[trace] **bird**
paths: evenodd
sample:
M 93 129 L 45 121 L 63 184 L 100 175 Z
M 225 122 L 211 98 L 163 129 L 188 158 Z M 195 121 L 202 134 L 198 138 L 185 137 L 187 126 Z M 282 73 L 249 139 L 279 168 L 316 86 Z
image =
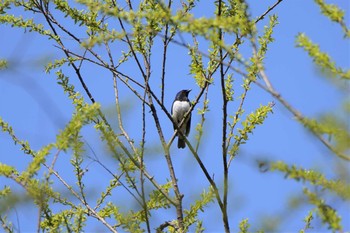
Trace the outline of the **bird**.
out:
M 189 92 L 190 94 L 191 89 L 187 90 L 182 90 L 178 92 L 172 105 L 171 112 L 172 117 L 174 124 L 174 131 L 176 128 L 176 126 L 179 127 L 179 125 L 183 119 L 185 115 L 189 110 L 191 108 L 191 104 L 188 98 Z M 191 114 L 190 112 L 185 121 L 179 129 L 182 133 L 184 136 L 177 134 L 178 138 L 178 142 L 177 147 L 179 148 L 183 148 L 187 147 L 185 142 L 184 137 L 189 135 L 191 124 Z

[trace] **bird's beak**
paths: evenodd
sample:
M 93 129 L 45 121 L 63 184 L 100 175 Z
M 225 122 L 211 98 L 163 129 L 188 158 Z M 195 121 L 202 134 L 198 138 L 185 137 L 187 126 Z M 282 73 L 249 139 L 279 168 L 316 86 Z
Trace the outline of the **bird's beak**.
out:
M 191 92 L 192 90 L 193 89 L 189 89 L 188 91 L 187 89 L 187 93 Z

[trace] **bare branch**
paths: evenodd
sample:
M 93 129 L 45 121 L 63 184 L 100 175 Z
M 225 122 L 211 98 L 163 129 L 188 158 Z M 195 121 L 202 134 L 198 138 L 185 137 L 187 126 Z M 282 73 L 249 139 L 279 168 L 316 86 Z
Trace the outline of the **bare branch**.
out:
M 261 20 L 271 11 L 280 4 L 283 0 L 277 0 L 273 5 L 269 7 L 266 11 L 255 20 L 255 23 L 257 23 Z

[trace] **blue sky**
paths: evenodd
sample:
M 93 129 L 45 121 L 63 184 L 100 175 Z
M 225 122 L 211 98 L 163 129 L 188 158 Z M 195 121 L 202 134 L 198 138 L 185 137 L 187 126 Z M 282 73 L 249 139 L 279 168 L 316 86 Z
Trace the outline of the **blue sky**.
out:
M 273 114 L 269 116 L 264 125 L 257 128 L 247 144 L 241 147 L 241 152 L 230 168 L 230 224 L 233 231 L 238 230 L 238 222 L 247 217 L 254 230 L 259 228 L 259 218 L 271 215 L 291 214 L 289 220 L 282 223 L 283 231 L 298 231 L 304 226 L 303 219 L 312 207 L 302 208 L 292 213 L 288 213 L 287 201 L 292 196 L 301 192 L 303 184 L 289 180 L 285 180 L 283 174 L 260 173 L 255 161 L 260 158 L 271 160 L 282 160 L 288 163 L 307 168 L 316 168 L 326 173 L 328 178 L 334 178 L 336 173 L 336 158 L 316 139 L 305 130 L 280 103 L 276 103 Z M 49 143 L 54 141 L 58 133 L 70 119 L 73 109 L 69 101 L 56 81 L 55 73 L 45 74 L 42 64 L 50 59 L 63 57 L 63 53 L 53 46 L 54 42 L 33 33 L 23 33 L 23 30 L 1 25 L 0 30 L 4 34 L 0 38 L 0 58 L 10 59 L 9 71 L 0 71 L 0 116 L 12 126 L 19 138 L 28 140 L 31 146 L 36 150 Z M 342 29 L 320 14 L 320 10 L 313 1 L 297 0 L 285 0 L 272 12 L 278 15 L 279 22 L 274 31 L 275 42 L 270 46 L 265 62 L 266 72 L 275 88 L 295 107 L 307 116 L 312 117 L 327 111 L 336 111 L 340 109 L 340 102 L 346 94 L 341 92 L 319 73 L 306 53 L 301 49 L 295 47 L 295 36 L 302 31 L 315 42 L 334 59 L 339 66 L 349 69 L 350 53 L 349 40 L 344 39 Z M 209 92 L 210 110 L 206 117 L 205 136 L 199 151 L 200 156 L 210 172 L 220 184 L 222 177 L 222 166 L 221 155 L 218 151 L 221 137 L 221 128 L 216 126 L 221 123 L 221 109 L 220 84 L 216 76 Z M 182 89 L 193 89 L 189 98 L 194 99 L 199 90 L 189 72 L 189 61 L 187 49 L 171 43 L 169 50 L 166 78 L 166 89 L 165 102 L 169 110 L 175 94 Z M 189 207 L 190 201 L 201 193 L 209 184 L 188 150 L 179 150 L 173 145 L 171 152 L 181 191 L 185 194 L 184 207 Z M 114 102 L 113 82 L 110 75 L 93 65 L 85 62 L 83 75 L 95 98 L 101 105 L 112 125 L 117 126 Z M 159 142 L 151 114 L 147 112 L 147 122 L 149 129 L 147 134 L 149 171 L 163 183 L 169 178 L 164 157 L 156 146 Z M 141 138 L 140 103 L 126 88 L 120 85 L 125 128 L 136 141 Z M 0 161 L 15 166 L 21 171 L 31 159 L 22 154 L 7 135 L 0 133 Z M 86 178 L 86 187 L 91 193 L 91 201 L 95 200 L 98 193 L 109 183 L 110 175 L 98 165 L 87 160 L 85 164 L 89 169 Z M 114 172 L 118 163 L 110 157 L 92 127 L 88 126 L 83 129 L 84 138 L 93 150 L 87 148 L 86 156 L 91 156 L 95 153 Z M 37 210 L 32 204 L 16 206 L 22 232 L 36 230 Z M 205 221 L 205 226 L 209 232 L 219 232 L 223 230 L 218 205 L 212 203 L 202 216 Z M 259 106 L 275 100 L 267 93 L 253 85 L 252 91 L 248 94 L 245 113 L 249 113 Z M 154 46 L 152 62 L 152 87 L 156 94 L 160 94 L 161 46 Z M 76 182 L 69 162 L 70 154 L 61 153 L 56 168 L 64 178 L 72 185 Z M 274 1 L 261 2 L 249 1 L 251 15 L 255 17 L 262 14 Z M 341 205 L 335 202 L 343 219 L 344 230 L 350 230 L 349 204 Z M 193 14 L 198 17 L 212 16 L 211 8 L 207 6 L 208 1 L 201 1 Z M 160 113 L 160 119 L 166 138 L 171 138 L 173 131 L 171 123 L 164 114 Z M 70 77 L 76 88 L 88 100 L 71 67 L 66 67 L 62 70 Z M 155 227 L 166 220 L 175 219 L 175 211 L 165 211 L 160 217 L 153 213 L 156 220 Z M 349 2 L 341 0 L 330 1 L 346 11 L 346 21 L 349 26 Z M 123 71 L 141 80 L 134 63 L 130 62 L 128 66 L 122 66 Z M 195 142 L 195 126 L 200 119 L 195 110 L 192 117 L 192 129 L 189 140 Z M 113 196 L 110 200 L 122 203 L 130 200 L 130 196 L 123 192 L 123 196 Z M 241 77 L 235 74 L 236 99 L 242 91 L 240 87 Z M 89 221 L 87 230 L 101 229 L 101 225 L 95 221 Z M 112 47 L 117 58 L 123 46 L 116 44 Z M 268 17 L 258 23 L 259 32 L 268 22 Z M 8 180 L 0 178 L 0 186 L 13 183 Z M 17 221 L 13 210 L 10 216 L 12 221 Z M 317 231 L 320 221 L 315 219 L 314 226 Z M 234 102 L 228 111 L 234 112 L 236 104 Z M 56 188 L 68 192 L 61 185 L 57 184 Z M 334 199 L 329 196 L 327 200 L 333 205 Z M 19 192 L 23 191 L 20 187 L 14 186 Z M 38 22 L 42 21 L 39 16 L 35 16 Z M 76 44 L 72 49 L 80 50 Z M 203 43 L 204 52 L 208 49 Z M 162 42 L 159 37 L 156 42 Z

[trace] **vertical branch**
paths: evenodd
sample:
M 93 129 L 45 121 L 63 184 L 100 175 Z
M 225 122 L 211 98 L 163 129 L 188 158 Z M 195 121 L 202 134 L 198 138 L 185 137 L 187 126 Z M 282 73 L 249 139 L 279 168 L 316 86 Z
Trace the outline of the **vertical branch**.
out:
M 163 53 L 162 68 L 161 85 L 161 103 L 164 104 L 164 95 L 165 83 L 165 70 L 167 54 L 167 48 L 169 43 L 168 43 L 170 39 L 168 37 L 169 24 L 168 21 L 165 25 L 165 33 L 163 43 Z M 168 5 L 169 10 L 171 8 L 172 0 L 169 0 Z
M 145 146 L 144 148 L 145 142 L 146 131 L 145 108 L 145 103 L 143 100 L 142 107 L 142 137 L 141 144 L 140 163 L 141 167 L 145 166 L 144 165 L 144 156 Z M 151 232 L 149 220 L 148 210 L 145 196 L 144 181 L 144 176 L 143 169 L 141 169 L 140 172 L 141 191 L 142 197 L 143 207 L 145 214 L 145 219 L 148 233 L 150 233 Z M 147 98 L 146 97 L 146 91 L 144 91 L 144 94 L 143 99 Z
M 37 229 L 37 233 L 40 233 L 41 227 L 41 218 L 42 212 L 41 214 L 42 210 L 42 206 L 40 205 L 39 204 L 38 213 L 38 218 Z M 11 232 L 13 231 L 8 231 Z
M 130 10 L 133 10 L 132 3 L 131 5 L 131 0 L 126 0 L 126 1 L 128 5 Z M 114 2 L 115 2 L 115 1 L 114 0 Z
M 227 122 L 227 103 L 228 103 L 226 94 L 225 83 L 225 79 L 223 59 L 223 50 L 221 45 L 220 48 L 219 52 L 220 58 L 220 75 L 221 87 L 223 102 L 222 109 L 223 113 L 222 126 L 222 155 L 224 174 L 224 186 L 223 203 L 223 207 L 222 212 L 225 231 L 226 233 L 230 232 L 229 224 L 228 220 L 227 211 L 227 207 L 228 185 L 228 177 L 227 154 L 226 140 Z M 221 28 L 219 28 L 218 39 L 219 43 L 223 43 L 223 33 Z M 219 0 L 218 5 L 218 14 L 219 18 L 221 16 L 222 0 Z
M 201 131 L 198 132 L 198 139 L 195 148 L 196 153 L 198 153 L 199 147 L 202 137 L 203 133 L 202 132 L 205 120 L 205 112 L 208 107 L 208 102 L 207 104 L 208 96 L 209 85 L 206 85 L 204 97 L 203 104 L 203 114 L 201 114 L 201 121 L 200 123 Z
M 134 154 L 136 154 L 136 149 L 133 144 L 133 142 L 128 135 L 123 126 L 123 124 L 120 107 L 119 96 L 117 83 L 116 78 L 117 80 L 116 75 L 113 75 L 113 86 L 115 94 L 115 101 L 117 113 L 118 124 L 120 131 L 121 129 L 122 134 L 127 140 L 129 144 L 132 149 Z M 132 188 L 141 196 L 139 192 L 135 183 L 134 182 L 130 182 L 132 183 Z M 122 169 L 125 173 L 126 177 L 131 177 L 126 169 Z M 120 162 L 123 168 L 125 163 L 121 161 Z M 139 201 L 138 201 L 139 203 L 141 202 Z

